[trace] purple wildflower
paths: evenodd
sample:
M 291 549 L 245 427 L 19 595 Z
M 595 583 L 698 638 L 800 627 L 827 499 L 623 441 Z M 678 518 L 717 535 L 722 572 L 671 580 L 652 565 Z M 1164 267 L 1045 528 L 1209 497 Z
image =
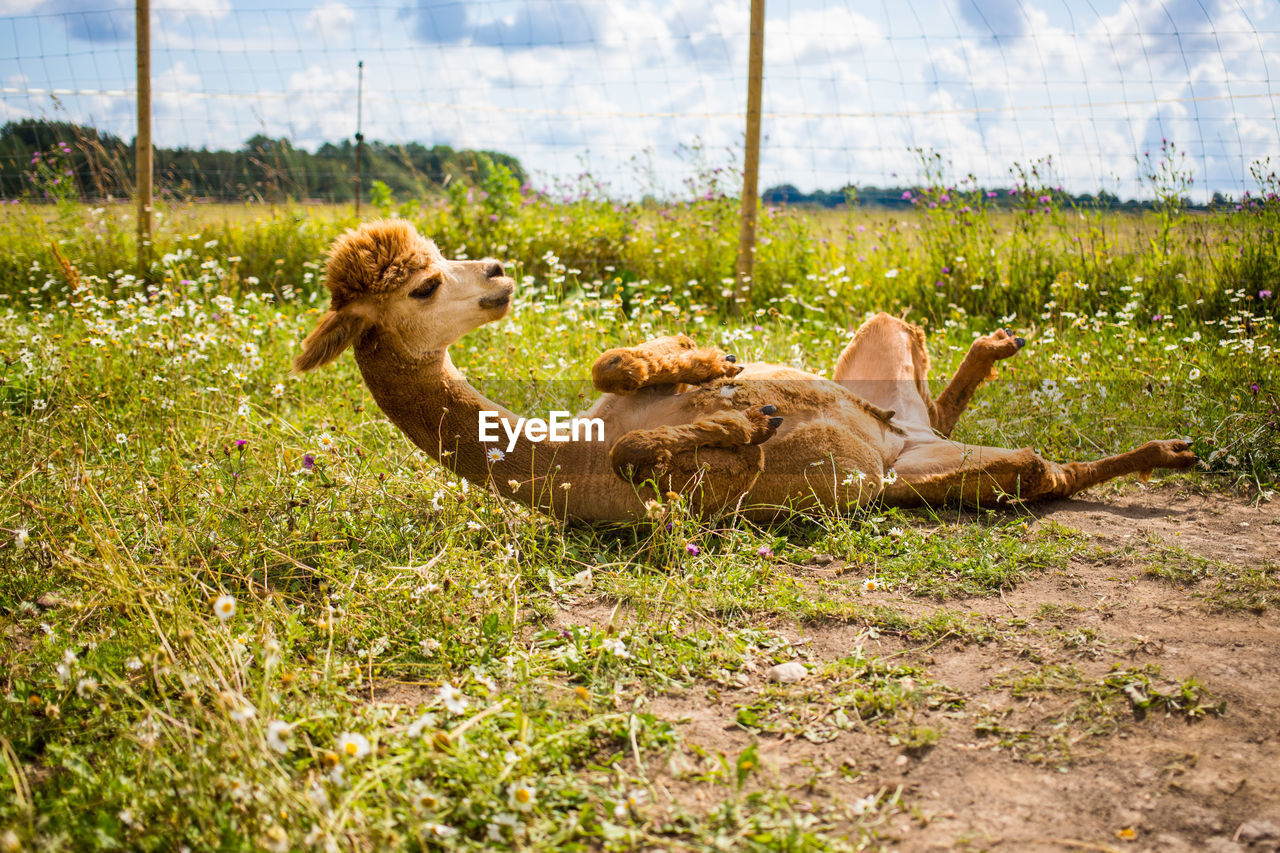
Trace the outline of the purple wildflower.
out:
M 302 464 L 304 469 L 309 471 L 314 469 L 315 465 L 315 457 L 310 453 L 306 453 L 303 458 Z
M 235 441 L 235 446 L 238 448 L 244 448 L 247 444 L 247 440 L 243 439 L 239 439 Z
M 689 543 L 685 546 L 685 550 L 692 556 L 696 556 L 700 553 L 700 549 L 696 544 Z
M 768 545 L 762 545 L 757 551 L 757 555 L 763 558 L 772 558 L 775 554 Z
M 1265 300 L 1266 299 L 1270 299 L 1272 296 L 1272 291 L 1268 290 L 1261 290 L 1258 295 L 1259 299 Z

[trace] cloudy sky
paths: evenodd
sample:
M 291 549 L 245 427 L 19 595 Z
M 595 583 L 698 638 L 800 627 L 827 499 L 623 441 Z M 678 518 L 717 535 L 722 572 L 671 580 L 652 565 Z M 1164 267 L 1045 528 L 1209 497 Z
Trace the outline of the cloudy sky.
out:
M 366 138 L 494 149 L 516 154 L 544 185 L 588 171 L 622 194 L 651 189 L 674 191 L 703 167 L 730 164 L 742 146 L 749 0 L 402 0 L 373 5 L 343 0 L 265 0 L 268 9 L 240 0 L 153 0 L 155 139 L 161 146 L 238 147 L 255 132 L 288 137 L 303 148 L 352 136 L 355 129 L 357 61 L 364 60 Z M 1169 139 L 1188 154 L 1199 195 L 1253 188 L 1249 165 L 1270 155 L 1280 164 L 1280 2 L 1264 0 L 767 0 L 762 186 L 790 182 L 803 189 L 908 182 L 919 177 L 915 146 L 938 150 L 958 176 L 973 172 L 983 183 L 1008 185 L 1010 166 L 1053 155 L 1057 178 L 1071 190 L 1143 195 L 1135 157 Z M 133 137 L 133 8 L 119 0 L 0 0 L 0 119 L 60 115 Z

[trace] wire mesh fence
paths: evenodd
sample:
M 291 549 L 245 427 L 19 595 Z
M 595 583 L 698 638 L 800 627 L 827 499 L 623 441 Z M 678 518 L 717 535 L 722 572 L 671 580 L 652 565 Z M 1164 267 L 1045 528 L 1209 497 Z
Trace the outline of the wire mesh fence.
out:
M 605 0 L 419 0 L 410 5 L 304 2 L 250 10 L 222 0 L 195 0 L 154 6 L 152 83 L 158 188 L 183 197 L 348 200 L 353 190 L 358 62 L 364 62 L 363 131 L 369 141 L 365 187 L 380 179 L 398 193 L 472 180 L 500 162 L 539 189 L 629 197 L 736 193 L 747 86 L 748 4 L 726 0 L 616 3 Z M 1018 166 L 1047 169 L 1066 192 L 1148 199 L 1165 143 L 1174 143 L 1187 196 L 1198 203 L 1255 189 L 1251 169 L 1280 153 L 1280 97 L 1269 70 L 1280 52 L 1280 6 L 1260 0 L 883 0 L 879 2 L 770 0 L 765 27 L 764 130 L 760 183 L 770 200 L 842 202 L 845 187 L 909 187 L 923 179 L 921 152 L 937 152 L 948 177 L 994 188 L 1016 183 Z M 128 195 L 136 124 L 133 8 L 108 0 L 86 8 L 67 0 L 7 0 L 0 23 L 0 194 L 21 196 L 36 153 L 63 139 L 76 150 L 70 182 L 84 196 Z

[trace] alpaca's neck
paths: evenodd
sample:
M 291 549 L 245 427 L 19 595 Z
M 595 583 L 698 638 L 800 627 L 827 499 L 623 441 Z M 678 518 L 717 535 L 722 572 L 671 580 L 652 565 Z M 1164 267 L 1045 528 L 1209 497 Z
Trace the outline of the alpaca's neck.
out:
M 417 358 L 407 358 L 388 347 L 373 345 L 357 346 L 356 359 L 365 381 L 379 407 L 412 442 L 455 473 L 478 485 L 490 485 L 503 495 L 560 516 L 591 517 L 617 517 L 616 512 L 639 504 L 632 491 L 609 469 L 608 447 L 601 442 L 537 443 L 520 434 L 510 449 L 506 430 L 500 425 L 488 431 L 500 437 L 496 443 L 481 444 L 481 419 L 506 421 L 514 428 L 519 417 L 472 389 L 444 351 Z M 596 514 L 596 507 L 610 514 Z

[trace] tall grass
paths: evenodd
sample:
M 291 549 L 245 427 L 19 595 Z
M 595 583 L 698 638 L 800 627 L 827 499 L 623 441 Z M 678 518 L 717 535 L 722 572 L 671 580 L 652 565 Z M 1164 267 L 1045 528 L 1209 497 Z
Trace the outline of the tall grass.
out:
M 138 279 L 128 211 L 63 203 L 5 209 L 0 277 L 0 471 L 0 657 L 8 664 L 0 702 L 0 843 L 45 849 L 324 849 L 498 845 L 628 850 L 678 846 L 799 850 L 875 844 L 877 826 L 911 806 L 875 787 L 860 791 L 856 813 L 823 808 L 758 776 L 756 752 L 700 756 L 652 702 L 662 693 L 715 698 L 800 652 L 769 620 L 835 617 L 920 640 L 954 636 L 964 627 L 851 601 L 799 583 L 783 569 L 819 553 L 840 553 L 908 594 L 991 594 L 1068 555 L 1073 540 L 1031 530 L 1016 514 L 949 531 L 930 515 L 927 547 L 904 515 L 878 510 L 763 528 L 726 518 L 705 522 L 668 505 L 670 525 L 568 530 L 453 477 L 409 445 L 375 409 L 349 357 L 307 378 L 288 375 L 290 358 L 323 309 L 322 250 L 351 217 L 338 209 L 162 208 L 153 267 Z M 976 334 L 1007 324 L 1031 340 L 962 421 L 962 439 L 1081 459 L 1180 434 L 1190 437 L 1208 469 L 1182 479 L 1199 487 L 1247 485 L 1261 499 L 1279 476 L 1275 299 L 1255 282 L 1275 271 L 1274 197 L 1203 217 L 1103 216 L 1048 204 L 1033 172 L 1014 213 L 986 209 L 976 190 L 935 185 L 906 216 L 765 211 L 757 281 L 745 318 L 726 321 L 735 205 L 714 193 L 680 205 L 620 204 L 591 195 L 556 201 L 502 181 L 424 204 L 383 200 L 385 212 L 408 215 L 452 253 L 513 259 L 522 283 L 512 317 L 465 338 L 454 358 L 475 382 L 580 380 L 603 348 L 679 330 L 740 355 L 826 372 L 865 311 L 908 308 L 924 323 L 940 375 L 953 369 Z M 823 684 L 859 679 L 859 700 L 841 711 L 849 725 L 922 749 L 941 735 L 916 718 L 946 698 L 919 670 L 857 654 L 829 665 Z M 704 804 L 659 799 L 667 781 L 690 780 L 715 794 Z M 759 707 L 743 706 L 737 722 L 764 731 L 781 723 Z M 53 257 L 50 242 L 77 268 L 74 289 Z M 624 626 L 610 616 L 618 602 L 632 615 Z

